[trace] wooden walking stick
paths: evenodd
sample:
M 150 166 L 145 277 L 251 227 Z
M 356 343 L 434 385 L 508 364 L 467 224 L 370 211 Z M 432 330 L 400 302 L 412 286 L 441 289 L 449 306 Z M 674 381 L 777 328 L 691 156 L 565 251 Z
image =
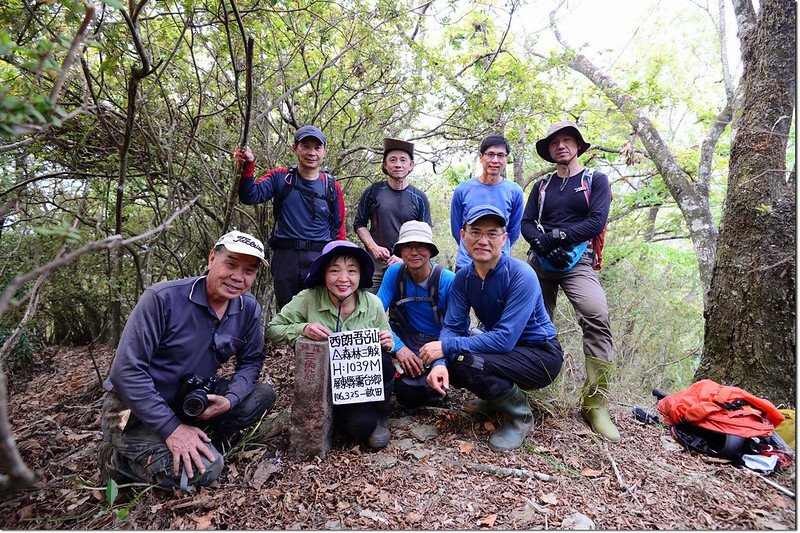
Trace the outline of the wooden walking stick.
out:
M 252 98 L 252 77 L 253 55 L 254 41 L 252 37 L 248 37 L 246 42 L 245 83 L 245 108 L 243 114 L 243 128 L 239 144 L 240 150 L 245 151 L 248 144 Z M 226 208 L 222 234 L 227 233 L 229 228 L 237 195 L 242 166 L 240 162 L 236 161 L 234 169 L 234 173 Z M 232 4 L 238 19 L 238 13 L 235 8 L 235 4 Z

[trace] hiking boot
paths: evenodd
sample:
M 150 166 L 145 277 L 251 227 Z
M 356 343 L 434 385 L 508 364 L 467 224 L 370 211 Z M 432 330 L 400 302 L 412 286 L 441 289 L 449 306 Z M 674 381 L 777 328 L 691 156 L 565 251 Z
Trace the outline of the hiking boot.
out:
M 99 446 L 98 460 L 97 462 L 100 473 L 100 486 L 106 486 L 110 480 L 114 480 L 117 484 L 128 483 L 134 479 L 121 472 L 117 465 L 118 461 L 118 457 L 112 445 L 107 442 L 102 442 Z
M 611 419 L 608 409 L 608 389 L 609 377 L 613 368 L 612 363 L 595 357 L 585 356 L 587 376 L 582 388 L 582 400 L 581 415 L 589 424 L 593 431 L 612 443 L 619 442 L 621 437 L 618 430 Z
M 493 419 L 497 418 L 500 414 L 493 403 L 482 399 L 474 399 L 464 403 L 462 406 L 462 410 L 472 416 Z
M 490 448 L 499 451 L 512 450 L 520 447 L 534 423 L 533 414 L 528 403 L 527 395 L 515 383 L 509 392 L 490 402 L 503 416 L 503 422 L 501 427 L 490 436 L 489 441 Z

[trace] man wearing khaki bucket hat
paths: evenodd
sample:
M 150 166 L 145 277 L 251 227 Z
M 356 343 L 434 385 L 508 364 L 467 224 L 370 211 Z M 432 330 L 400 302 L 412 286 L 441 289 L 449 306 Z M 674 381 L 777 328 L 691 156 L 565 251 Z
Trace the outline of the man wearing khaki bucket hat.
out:
M 386 137 L 383 141 L 383 156 L 381 171 L 388 176 L 387 180 L 375 182 L 364 190 L 359 201 L 353 224 L 357 235 L 371 255 L 375 264 L 372 292 L 377 292 L 386 268 L 400 261 L 400 258 L 392 253 L 402 224 L 411 220 L 421 221 L 432 224 L 429 202 L 425 193 L 409 183 L 407 178 L 414 167 L 414 143 Z
M 614 350 L 606 297 L 594 270 L 599 269 L 601 246 L 610 207 L 611 191 L 607 176 L 596 170 L 584 168 L 577 158 L 591 146 L 584 139 L 576 123 L 563 121 L 550 125 L 545 137 L 536 142 L 537 153 L 545 160 L 556 165 L 556 172 L 535 183 L 528 199 L 522 219 L 522 235 L 532 245 L 528 258 L 540 281 L 546 309 L 552 319 L 559 286 L 573 306 L 583 333 L 583 348 L 586 364 L 586 380 L 582 388 L 582 403 L 581 414 L 595 432 L 612 442 L 620 441 L 619 432 L 610 417 L 608 409 L 609 382 L 613 369 Z
M 422 405 L 439 405 L 442 397 L 426 383 L 428 372 L 419 356 L 420 347 L 429 342 L 438 340 L 447 309 L 454 273 L 431 261 L 439 252 L 434 242 L 431 228 L 427 223 L 419 221 L 407 221 L 401 226 L 398 238 L 392 251 L 393 255 L 401 258 L 402 262 L 390 266 L 386 271 L 378 295 L 389 314 L 390 324 L 395 339 L 394 350 L 400 376 L 396 379 L 394 392 L 399 403 L 407 407 L 418 407 Z

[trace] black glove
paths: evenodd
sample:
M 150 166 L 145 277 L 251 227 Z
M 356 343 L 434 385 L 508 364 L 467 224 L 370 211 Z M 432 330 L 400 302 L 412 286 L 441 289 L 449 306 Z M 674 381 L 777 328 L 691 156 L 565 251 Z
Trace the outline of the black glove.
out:
M 570 257 L 562 247 L 558 246 L 550 251 L 545 258 L 553 267 L 561 269 L 569 267 L 570 261 Z
M 562 239 L 560 229 L 554 229 L 554 230 L 539 234 L 532 239 L 531 245 L 536 254 L 541 257 L 545 257 L 555 248 L 559 245 Z

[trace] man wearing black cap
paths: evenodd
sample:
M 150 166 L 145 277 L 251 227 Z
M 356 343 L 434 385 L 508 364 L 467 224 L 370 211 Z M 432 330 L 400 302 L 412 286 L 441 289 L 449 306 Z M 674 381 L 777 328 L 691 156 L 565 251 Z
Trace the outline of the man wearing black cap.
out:
M 254 180 L 255 160 L 248 146 L 243 152 L 237 147 L 233 156 L 243 165 L 239 188 L 239 198 L 244 204 L 252 205 L 266 202 L 272 199 L 275 222 L 269 243 L 273 253 L 271 265 L 277 308 L 282 308 L 292 297 L 303 289 L 303 281 L 310 265 L 329 241 L 345 238 L 345 219 L 344 202 L 341 190 L 333 175 L 321 170 L 326 151 L 326 137 L 317 127 L 306 125 L 296 131 L 291 149 L 297 157 L 297 165 L 289 168 L 274 168 L 259 178 Z
M 385 137 L 381 170 L 390 179 L 374 183 L 365 189 L 359 201 L 358 208 L 354 221 L 354 228 L 357 235 L 371 255 L 375 263 L 375 270 L 371 291 L 376 293 L 381 283 L 386 268 L 402 260 L 391 252 L 397 240 L 401 225 L 410 220 L 416 220 L 432 224 L 428 198 L 423 191 L 407 182 L 407 177 L 414 167 L 414 147 L 413 143 Z
M 503 425 L 489 438 L 489 446 L 496 450 L 510 450 L 520 447 L 533 424 L 533 416 L 524 390 L 541 388 L 552 383 L 560 372 L 563 354 L 553 325 L 546 312 L 536 275 L 526 263 L 502 252 L 508 238 L 506 217 L 495 205 L 478 205 L 468 211 L 460 237 L 472 262 L 456 273 L 450 293 L 447 312 L 439 340 L 425 344 L 419 352 L 424 365 L 433 365 L 427 379 L 429 385 L 443 396 L 451 384 L 458 388 L 467 388 L 482 400 L 481 412 L 493 410 L 503 415 Z M 484 334 L 469 335 L 470 308 L 483 324 Z
M 584 168 L 577 158 L 591 146 L 584 139 L 576 124 L 569 121 L 560 121 L 550 126 L 545 137 L 536 142 L 537 153 L 545 160 L 556 165 L 556 172 L 534 184 L 526 205 L 522 221 L 522 235 L 531 245 L 528 259 L 538 276 L 548 314 L 552 317 L 555 309 L 558 289 L 562 289 L 573 306 L 583 333 L 583 349 L 585 357 L 587 378 L 582 388 L 582 403 L 581 414 L 595 432 L 612 442 L 620 441 L 620 434 L 610 417 L 608 409 L 609 379 L 613 369 L 614 350 L 606 297 L 594 271 L 599 268 L 599 242 L 595 239 L 604 232 L 612 198 L 607 176 L 599 171 Z

